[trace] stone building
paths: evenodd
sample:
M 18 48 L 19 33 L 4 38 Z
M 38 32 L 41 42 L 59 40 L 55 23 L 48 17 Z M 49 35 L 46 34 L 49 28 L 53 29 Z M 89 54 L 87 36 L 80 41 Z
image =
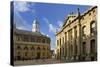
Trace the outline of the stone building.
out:
M 56 59 L 59 59 L 69 61 L 93 61 L 97 60 L 97 6 L 96 6 L 89 8 L 87 11 L 82 14 L 80 12 L 78 7 L 78 13 L 79 14 L 75 15 L 72 13 L 69 15 L 68 16 L 63 25 L 60 31 L 56 33 Z
M 13 40 L 14 44 L 13 42 L 14 47 L 13 45 L 14 53 L 14 61 L 19 61 L 22 60 L 20 61 L 27 60 L 42 59 L 46 59 L 51 58 L 50 43 L 51 40 L 50 39 L 48 36 L 41 34 L 40 30 L 39 29 L 39 22 L 36 20 L 34 20 L 33 23 L 33 27 L 32 31 L 29 31 L 16 29 L 15 25 L 14 27 L 13 36 Z

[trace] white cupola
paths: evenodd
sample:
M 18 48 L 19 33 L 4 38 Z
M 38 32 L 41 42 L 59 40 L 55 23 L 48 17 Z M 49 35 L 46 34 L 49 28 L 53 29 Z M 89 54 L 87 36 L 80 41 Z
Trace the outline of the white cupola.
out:
M 40 32 L 39 26 L 39 22 L 36 20 L 34 20 L 32 26 L 32 32 Z

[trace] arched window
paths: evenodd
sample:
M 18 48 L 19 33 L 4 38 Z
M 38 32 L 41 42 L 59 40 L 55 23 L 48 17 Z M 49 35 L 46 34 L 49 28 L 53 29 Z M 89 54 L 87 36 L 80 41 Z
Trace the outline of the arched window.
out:
M 26 46 L 25 45 L 24 50 L 28 50 L 28 47 Z
M 86 36 L 86 26 L 83 26 L 82 29 L 83 36 Z
M 40 50 L 40 47 L 38 47 L 37 50 Z
M 92 21 L 90 25 L 90 33 L 93 34 L 94 34 L 96 29 L 95 25 L 95 21 Z
M 19 46 L 17 46 L 17 50 L 21 50 L 21 47 Z
M 33 47 L 32 45 L 31 50 L 34 50 L 34 46 Z

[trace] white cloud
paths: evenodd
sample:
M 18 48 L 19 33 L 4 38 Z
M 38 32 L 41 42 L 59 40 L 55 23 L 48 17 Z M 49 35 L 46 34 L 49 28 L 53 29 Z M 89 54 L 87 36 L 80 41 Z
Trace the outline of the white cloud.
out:
M 61 21 L 57 21 L 58 24 L 60 28 L 63 26 L 63 22 Z
M 63 22 L 59 20 L 57 22 L 58 26 L 57 27 L 57 31 L 60 31 L 63 25 Z
M 26 19 L 23 19 L 21 15 L 20 16 L 19 12 L 24 12 L 31 11 L 34 15 L 35 11 L 36 10 L 29 8 L 32 6 L 33 8 L 34 4 L 32 2 L 32 4 L 28 2 L 22 1 L 14 1 L 14 23 L 15 23 L 17 28 L 23 30 L 31 30 L 32 28 L 32 26 L 28 24 L 25 20 Z
M 49 35 L 45 35 L 48 37 L 49 37 Z
M 15 28 L 22 30 L 26 30 L 28 29 L 24 26 L 18 26 Z
M 47 24 L 50 24 L 48 19 L 46 17 L 42 19 L 44 20 Z
M 31 30 L 31 26 L 22 18 L 18 12 L 14 12 L 14 22 L 16 25 L 17 30 L 18 29 L 25 30 Z
M 26 30 L 31 31 L 31 26 L 25 25 L 27 24 L 22 23 L 22 25 L 21 25 L 17 23 L 16 26 L 16 28 L 22 30 Z
M 49 28 L 49 32 L 57 33 L 56 32 L 56 27 L 52 24 L 50 22 L 47 18 L 43 18 L 43 20 L 47 23 Z
M 56 33 L 56 27 L 55 27 L 51 24 L 49 24 L 49 32 L 53 32 Z
M 59 20 L 57 21 L 57 25 L 55 26 L 52 24 L 51 24 L 49 20 L 45 17 L 45 18 L 42 19 L 48 24 L 49 28 L 49 32 L 52 32 L 57 33 L 55 32 L 60 31 L 62 26 L 63 26 L 63 22 Z
M 41 33 L 44 35 L 45 35 L 42 31 Z
M 29 6 L 28 2 L 22 1 L 23 2 L 17 1 L 15 1 L 14 4 L 14 9 L 15 11 L 24 12 L 31 10 L 29 9 L 30 5 Z

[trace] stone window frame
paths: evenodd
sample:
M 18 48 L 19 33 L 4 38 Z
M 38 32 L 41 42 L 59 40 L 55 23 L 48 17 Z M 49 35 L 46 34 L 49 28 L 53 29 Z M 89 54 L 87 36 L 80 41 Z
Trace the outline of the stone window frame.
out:
M 24 50 L 28 50 L 28 47 L 26 46 L 25 45 Z
M 21 37 L 20 36 L 22 35 L 16 34 L 16 40 L 19 41 L 21 40 Z
M 76 25 L 74 28 L 74 32 L 76 39 L 78 37 L 77 34 L 78 34 L 77 27 Z
M 43 38 L 42 43 L 46 43 L 46 40 L 44 39 Z
M 86 30 L 86 26 L 85 24 L 82 28 L 82 36 L 86 36 L 86 32 L 85 34 L 86 31 L 85 28 Z
M 31 39 L 31 42 L 35 42 L 35 37 L 33 36 L 29 39 Z
M 93 21 L 95 20 L 91 21 L 90 26 L 90 34 L 94 33 L 93 29 L 96 27 L 95 21 Z M 95 26 L 92 28 L 93 23 Z
M 90 40 L 90 53 L 95 53 L 95 45 L 96 44 L 92 44 L 94 40 L 94 43 L 96 42 L 95 39 L 91 39 L 93 40 Z
M 33 47 L 32 45 L 31 50 L 35 50 L 34 45 Z
M 82 52 L 85 56 L 86 54 L 86 42 L 83 42 L 82 45 Z
M 17 50 L 21 50 L 22 49 L 21 46 L 18 45 L 17 48 Z
M 37 50 L 41 50 L 41 49 L 38 45 Z

